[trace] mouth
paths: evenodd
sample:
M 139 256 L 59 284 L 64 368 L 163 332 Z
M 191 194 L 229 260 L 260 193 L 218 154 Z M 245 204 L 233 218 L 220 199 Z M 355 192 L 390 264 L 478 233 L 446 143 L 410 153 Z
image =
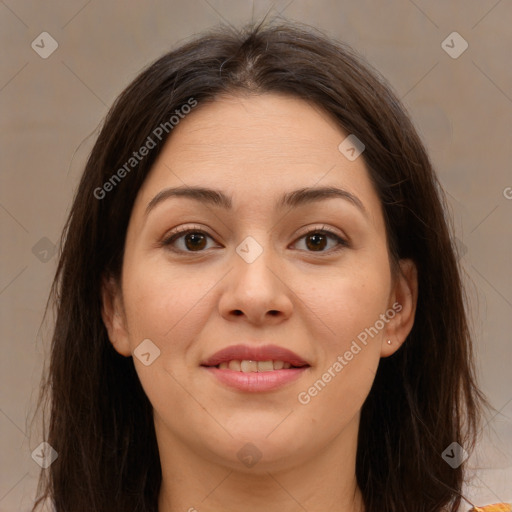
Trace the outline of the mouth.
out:
M 280 370 L 287 370 L 293 368 L 297 368 L 310 367 L 307 363 L 296 365 L 289 362 L 290 361 L 274 360 L 259 361 L 253 360 L 231 360 L 227 361 L 224 361 L 212 367 L 223 370 L 228 369 L 232 371 L 247 373 L 259 373 Z M 213 366 L 203 365 L 209 367 Z
M 255 346 L 237 345 L 229 347 L 217 352 L 201 364 L 216 380 L 222 384 L 240 391 L 251 392 L 271 391 L 281 387 L 299 378 L 311 365 L 299 356 L 287 349 L 273 345 Z

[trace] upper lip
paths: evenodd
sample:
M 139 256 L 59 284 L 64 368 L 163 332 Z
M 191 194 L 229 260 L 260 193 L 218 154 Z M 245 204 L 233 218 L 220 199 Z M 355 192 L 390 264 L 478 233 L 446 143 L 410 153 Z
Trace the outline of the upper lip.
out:
M 216 352 L 200 365 L 205 366 L 216 366 L 223 362 L 228 362 L 232 360 L 237 360 L 268 361 L 270 360 L 288 362 L 293 366 L 304 366 L 309 364 L 299 356 L 293 352 L 285 348 L 269 344 L 270 345 L 252 346 L 240 344 L 227 347 Z

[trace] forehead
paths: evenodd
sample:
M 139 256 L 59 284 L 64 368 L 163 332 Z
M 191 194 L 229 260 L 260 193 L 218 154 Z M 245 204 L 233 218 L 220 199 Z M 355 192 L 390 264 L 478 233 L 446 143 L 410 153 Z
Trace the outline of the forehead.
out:
M 332 117 L 317 106 L 298 98 L 279 94 L 261 94 L 263 95 L 225 96 L 200 106 L 181 122 L 173 132 L 166 149 L 178 158 L 184 152 L 188 158 L 191 152 L 196 153 L 198 158 L 218 158 L 224 161 L 248 161 L 255 155 L 269 163 L 284 164 L 283 159 L 292 163 L 302 163 L 305 159 L 312 162 L 320 158 L 325 159 L 328 155 L 337 156 L 337 147 L 344 134 Z
M 332 116 L 316 105 L 295 97 L 279 94 L 225 96 L 198 106 L 175 127 L 139 193 L 139 200 L 148 203 L 155 194 L 166 187 L 197 185 L 224 190 L 231 197 L 244 197 L 252 201 L 266 197 L 277 197 L 288 191 L 303 187 L 324 186 L 340 186 L 362 197 L 365 202 L 378 202 L 362 157 L 350 162 L 337 148 L 348 135 L 338 124 Z

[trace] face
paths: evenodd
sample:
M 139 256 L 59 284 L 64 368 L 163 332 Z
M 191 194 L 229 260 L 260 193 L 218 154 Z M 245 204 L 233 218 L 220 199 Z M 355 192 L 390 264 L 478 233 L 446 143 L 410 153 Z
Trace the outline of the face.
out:
M 274 94 L 225 97 L 198 107 L 177 125 L 135 200 L 127 234 L 121 283 L 104 286 L 104 320 L 116 350 L 126 356 L 134 355 L 134 363 L 144 390 L 153 406 L 158 440 L 193 451 L 204 459 L 240 468 L 240 448 L 250 442 L 262 456 L 259 466 L 275 468 L 302 462 L 330 446 L 341 432 L 357 430 L 359 412 L 370 389 L 381 357 L 387 357 L 397 350 L 411 329 L 416 299 L 414 265 L 402 260 L 402 273 L 391 275 L 382 209 L 362 156 L 350 161 L 337 147 L 347 136 L 326 113 L 300 99 Z M 231 363 L 215 368 L 211 358 L 222 349 L 242 345 L 248 350 L 224 354 L 228 360 L 261 360 L 260 372 L 240 372 L 259 368 L 256 362 Z M 183 192 L 188 186 L 216 190 L 199 198 L 170 192 L 176 187 Z M 281 370 L 279 360 L 292 366 Z M 221 194 L 225 200 L 209 200 Z M 331 188 L 330 193 L 313 190 Z

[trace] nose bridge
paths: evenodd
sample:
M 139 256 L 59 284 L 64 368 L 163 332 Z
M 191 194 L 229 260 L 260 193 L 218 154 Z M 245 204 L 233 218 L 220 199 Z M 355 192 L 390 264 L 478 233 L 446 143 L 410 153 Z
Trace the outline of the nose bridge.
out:
M 271 240 L 271 233 L 262 230 L 258 230 L 247 236 L 235 247 L 234 266 L 230 284 L 226 289 L 221 305 L 224 314 L 234 314 L 239 315 L 240 311 L 252 321 L 262 321 L 270 311 L 273 317 L 278 313 L 289 315 L 291 308 L 291 302 L 286 292 L 286 288 L 279 277 L 279 264 L 273 250 Z
M 258 260 L 267 260 L 270 247 L 270 233 L 264 233 L 263 229 L 253 236 L 248 234 L 236 248 L 236 252 L 241 259 L 248 265 L 251 265 Z M 267 253 L 265 257 L 261 258 L 264 253 Z
M 273 251 L 270 234 L 261 229 L 259 232 L 245 237 L 238 245 L 235 249 L 237 257 L 235 260 L 237 279 L 243 280 L 247 284 L 261 284 L 260 288 L 267 283 L 268 279 L 267 273 L 273 275 L 272 269 L 272 263 L 275 259 L 272 253 Z

